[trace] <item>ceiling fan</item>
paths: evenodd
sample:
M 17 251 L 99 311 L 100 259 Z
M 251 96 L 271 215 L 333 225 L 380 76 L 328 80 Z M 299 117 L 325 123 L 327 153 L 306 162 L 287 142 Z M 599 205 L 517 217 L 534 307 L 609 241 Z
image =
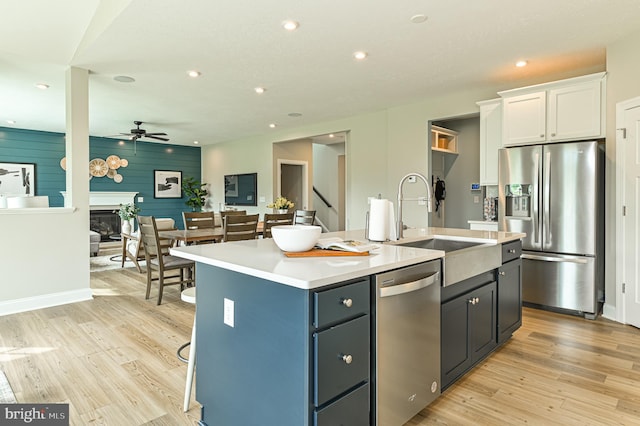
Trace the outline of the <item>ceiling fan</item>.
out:
M 130 130 L 130 133 L 120 133 L 123 135 L 130 136 L 130 139 L 136 141 L 141 138 L 147 138 L 159 140 L 164 141 L 169 141 L 169 138 L 163 137 L 168 135 L 162 132 L 158 133 L 149 133 L 145 130 L 139 127 L 144 123 L 140 121 L 135 121 L 133 122 L 136 126 L 136 128 Z

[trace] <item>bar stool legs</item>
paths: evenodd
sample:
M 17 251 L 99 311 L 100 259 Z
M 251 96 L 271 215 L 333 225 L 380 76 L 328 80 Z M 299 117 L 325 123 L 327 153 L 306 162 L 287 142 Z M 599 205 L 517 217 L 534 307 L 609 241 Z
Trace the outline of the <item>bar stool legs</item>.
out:
M 187 372 L 183 411 L 188 412 L 194 374 L 196 347 L 196 317 L 194 314 L 194 321 L 192 331 L 191 339 L 190 343 L 185 344 L 180 347 L 177 354 L 179 359 L 185 361 L 180 352 L 187 346 L 190 345 Z M 195 295 L 195 287 L 190 287 L 181 292 L 181 298 L 184 302 L 195 304 L 196 300 Z

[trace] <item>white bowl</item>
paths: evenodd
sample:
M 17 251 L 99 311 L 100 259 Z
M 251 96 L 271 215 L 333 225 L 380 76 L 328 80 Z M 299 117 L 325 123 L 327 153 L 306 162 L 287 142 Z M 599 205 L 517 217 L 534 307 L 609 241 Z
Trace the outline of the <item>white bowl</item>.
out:
M 276 244 L 281 250 L 289 252 L 301 252 L 310 250 L 317 242 L 321 233 L 321 226 L 305 225 L 278 225 L 272 227 L 271 230 L 272 236 Z

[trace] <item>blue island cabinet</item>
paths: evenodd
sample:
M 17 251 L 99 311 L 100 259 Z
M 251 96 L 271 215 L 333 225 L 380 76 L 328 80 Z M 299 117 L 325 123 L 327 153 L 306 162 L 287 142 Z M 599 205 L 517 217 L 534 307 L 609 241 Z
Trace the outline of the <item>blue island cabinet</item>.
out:
M 196 399 L 202 406 L 201 424 L 211 426 L 283 426 L 370 425 L 370 281 L 368 277 L 310 290 L 302 289 L 197 262 L 196 311 L 197 332 Z

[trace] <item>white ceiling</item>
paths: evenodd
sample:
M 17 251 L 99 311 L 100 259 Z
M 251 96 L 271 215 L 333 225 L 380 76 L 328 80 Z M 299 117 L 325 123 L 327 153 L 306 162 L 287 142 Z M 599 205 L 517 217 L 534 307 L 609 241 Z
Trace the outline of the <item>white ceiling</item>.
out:
M 0 34 L 0 126 L 8 126 L 5 120 L 15 120 L 17 128 L 65 132 L 64 86 L 66 69 L 72 65 L 90 70 L 90 134 L 97 136 L 115 135 L 133 128 L 133 120 L 143 121 L 148 132 L 166 132 L 175 144 L 210 144 L 268 132 L 270 123 L 278 123 L 276 129 L 300 126 L 410 103 L 444 93 L 488 85 L 506 88 L 605 70 L 605 46 L 640 29 L 640 1 L 636 0 L 373 0 L 253 0 L 102 0 L 3 0 Z M 280 25 L 286 18 L 301 22 L 298 31 L 286 32 Z M 351 56 L 355 50 L 366 50 L 370 56 L 360 63 Z M 134 77 L 134 83 L 118 83 L 113 78 L 119 75 Z M 429 17 L 424 23 L 415 24 L 409 19 L 419 13 Z M 531 64 L 523 69 L 512 66 L 517 59 L 527 59 Z M 203 75 L 196 79 L 188 78 L 186 71 L 197 68 Z M 47 91 L 34 88 L 39 81 L 51 85 Z M 253 91 L 258 85 L 268 90 L 260 96 Z M 303 116 L 289 117 L 294 112 Z

